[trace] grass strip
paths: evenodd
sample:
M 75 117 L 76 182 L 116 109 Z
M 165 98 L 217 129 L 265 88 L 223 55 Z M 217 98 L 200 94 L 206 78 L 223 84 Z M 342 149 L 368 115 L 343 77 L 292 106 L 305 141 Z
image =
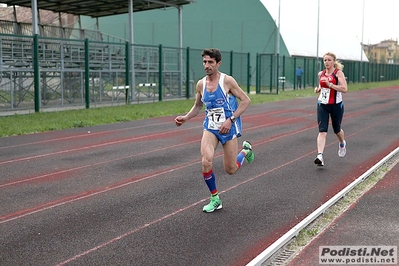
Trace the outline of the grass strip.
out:
M 16 135 L 30 134 L 42 132 L 84 127 L 145 119 L 155 117 L 169 116 L 187 113 L 193 104 L 194 99 L 184 99 L 182 100 L 166 101 L 153 103 L 133 104 L 117 106 L 93 108 L 87 109 L 67 110 L 52 112 L 43 112 L 27 114 L 17 114 L 0 117 L 0 137 L 4 137 Z M 280 91 L 279 94 L 250 94 L 252 104 L 258 104 L 307 97 L 316 97 L 313 88 L 298 90 L 292 90 Z M 356 83 L 348 85 L 349 93 L 353 91 L 386 87 L 399 86 L 399 80 L 393 81 L 366 83 Z

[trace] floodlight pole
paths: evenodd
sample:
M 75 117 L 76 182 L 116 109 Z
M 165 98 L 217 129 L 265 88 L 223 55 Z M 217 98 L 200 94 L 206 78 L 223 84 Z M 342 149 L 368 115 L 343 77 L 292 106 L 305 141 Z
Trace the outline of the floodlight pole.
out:
M 280 45 L 280 14 L 281 4 L 281 0 L 279 0 L 278 15 L 277 35 L 276 46 L 276 53 L 275 51 L 276 59 L 276 91 L 277 95 L 279 93 L 278 89 L 279 85 L 279 63 Z
M 278 32 L 277 32 L 276 49 L 276 54 L 277 56 L 280 52 L 280 12 L 281 0 L 279 0 L 278 17 L 278 23 L 277 28 Z
M 38 28 L 38 17 L 37 4 L 37 0 L 32 0 L 31 3 L 32 18 L 33 34 L 34 35 L 39 33 Z
M 317 28 L 317 44 L 316 55 L 317 69 L 318 67 L 317 71 L 319 71 L 321 69 L 319 59 L 319 32 L 320 16 L 320 0 L 318 0 L 318 11 Z
M 41 101 L 40 92 L 40 73 L 38 55 L 39 30 L 38 29 L 38 17 L 37 0 L 32 0 L 31 3 L 32 18 L 33 36 L 33 54 L 34 54 L 33 58 L 34 80 L 34 98 L 35 112 L 40 112 L 40 105 Z
M 182 36 L 183 32 L 182 23 L 183 20 L 182 15 L 183 12 L 182 11 L 183 7 L 179 5 L 178 10 L 178 20 L 179 26 L 178 24 L 179 30 L 179 73 L 180 71 L 179 78 L 179 86 L 180 96 L 182 93 L 183 75 L 183 40 Z M 186 86 L 189 86 L 189 84 L 186 84 Z
M 363 60 L 363 45 L 364 29 L 364 12 L 365 4 L 365 0 L 363 0 L 363 4 L 362 19 L 362 30 L 361 45 L 361 63 Z
M 130 68 L 132 72 L 131 77 L 131 82 L 129 82 L 130 86 L 130 91 L 132 100 L 134 99 L 135 91 L 136 88 L 135 83 L 135 75 L 134 48 L 134 34 L 133 15 L 133 0 L 129 0 L 129 22 L 130 42 L 130 46 L 131 50 L 130 55 Z
M 364 14 L 365 0 L 363 0 L 363 4 L 362 19 L 362 29 L 361 46 L 360 65 L 360 69 L 361 81 L 364 82 L 363 67 L 363 45 L 364 29 Z

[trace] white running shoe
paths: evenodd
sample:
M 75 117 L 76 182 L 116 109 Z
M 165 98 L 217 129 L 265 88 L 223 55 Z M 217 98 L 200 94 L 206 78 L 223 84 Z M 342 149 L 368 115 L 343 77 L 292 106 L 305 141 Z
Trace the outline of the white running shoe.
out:
M 324 161 L 323 156 L 322 154 L 318 154 L 314 161 L 314 163 L 318 166 L 324 166 Z
M 346 142 L 345 139 L 343 143 L 344 145 L 342 148 L 340 143 L 339 145 L 338 156 L 340 157 L 344 157 L 346 154 Z

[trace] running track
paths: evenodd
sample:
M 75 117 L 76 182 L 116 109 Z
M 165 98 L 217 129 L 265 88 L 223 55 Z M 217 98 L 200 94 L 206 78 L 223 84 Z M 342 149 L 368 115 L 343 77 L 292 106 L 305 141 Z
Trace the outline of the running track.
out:
M 245 164 L 233 177 L 223 172 L 222 149 L 217 147 L 214 169 L 224 209 L 208 215 L 202 212 L 202 206 L 208 203 L 208 191 L 202 177 L 199 148 L 203 113 L 181 127 L 176 127 L 172 117 L 167 117 L 107 125 L 4 138 L 0 138 L 0 265 L 245 265 L 291 228 L 398 146 L 399 104 L 399 87 L 389 88 L 351 92 L 345 94 L 345 112 L 343 124 L 349 151 L 344 159 L 337 156 L 338 143 L 330 127 L 325 154 L 325 168 L 316 167 L 313 163 L 316 152 L 316 98 L 307 98 L 250 106 L 244 116 L 244 135 L 239 141 L 250 140 L 257 155 L 252 165 Z

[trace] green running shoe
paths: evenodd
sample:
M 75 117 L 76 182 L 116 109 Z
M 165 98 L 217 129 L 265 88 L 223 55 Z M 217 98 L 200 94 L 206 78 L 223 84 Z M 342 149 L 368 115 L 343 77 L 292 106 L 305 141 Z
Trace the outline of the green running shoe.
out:
M 251 142 L 245 141 L 243 143 L 243 151 L 244 151 L 246 155 L 245 154 L 245 158 L 248 163 L 252 163 L 254 159 L 255 156 L 250 143 Z
M 208 213 L 212 212 L 216 210 L 222 209 L 222 202 L 219 197 L 218 195 L 214 195 L 216 196 L 211 196 L 209 204 L 203 207 L 203 211 Z

